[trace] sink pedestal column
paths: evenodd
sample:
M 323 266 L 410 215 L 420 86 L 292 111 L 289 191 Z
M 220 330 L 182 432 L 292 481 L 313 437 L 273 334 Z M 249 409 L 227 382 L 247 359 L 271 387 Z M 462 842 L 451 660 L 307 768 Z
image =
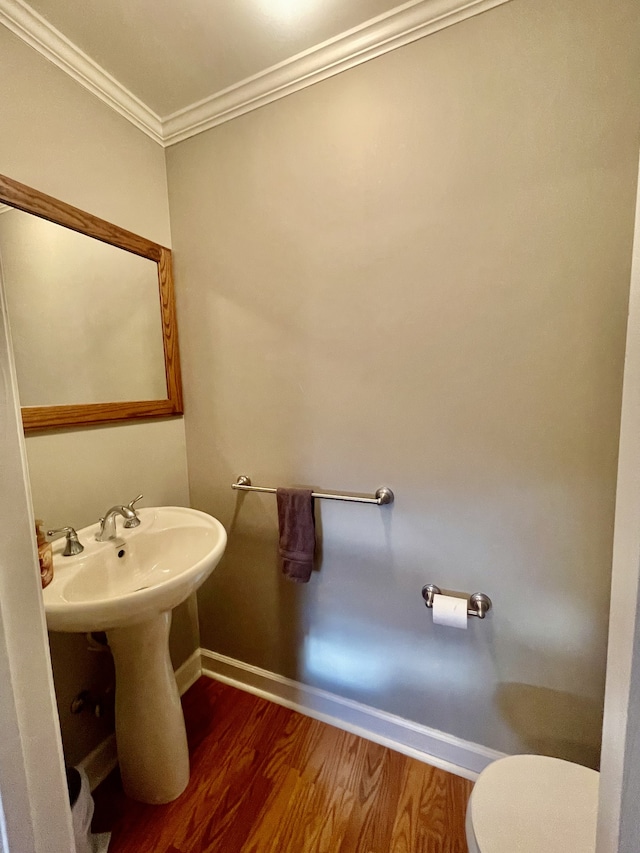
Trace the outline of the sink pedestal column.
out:
M 145 622 L 108 631 L 108 640 L 113 654 L 116 672 L 116 700 L 115 704 L 116 738 L 122 782 L 126 794 L 136 800 L 157 805 L 172 801 L 183 792 L 189 782 L 189 760 L 186 733 L 180 698 L 169 654 L 168 638 L 172 612 L 166 612 Z

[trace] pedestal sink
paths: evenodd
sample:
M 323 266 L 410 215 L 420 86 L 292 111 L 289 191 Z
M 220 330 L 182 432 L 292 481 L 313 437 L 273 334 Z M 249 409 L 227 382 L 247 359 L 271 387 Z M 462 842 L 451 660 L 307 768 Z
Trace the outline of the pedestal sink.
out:
M 181 794 L 189 780 L 188 749 L 180 699 L 169 655 L 168 639 L 172 610 L 198 588 L 219 562 L 226 545 L 226 532 L 218 520 L 200 511 L 179 507 L 157 507 L 137 510 L 141 524 L 133 529 L 118 528 L 116 540 L 96 542 L 97 523 L 77 532 L 85 550 L 77 556 L 62 557 L 63 542 L 54 546 L 54 579 L 43 593 L 48 628 L 53 631 L 74 632 L 106 631 L 116 668 L 116 738 L 124 791 L 130 796 L 145 803 L 167 803 Z

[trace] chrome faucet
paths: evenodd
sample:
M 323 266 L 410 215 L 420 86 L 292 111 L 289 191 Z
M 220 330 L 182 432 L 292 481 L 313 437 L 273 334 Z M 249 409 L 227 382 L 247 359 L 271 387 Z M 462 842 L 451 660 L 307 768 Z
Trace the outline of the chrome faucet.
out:
M 124 528 L 132 528 L 136 527 L 140 524 L 140 520 L 133 507 L 136 502 L 143 498 L 142 493 L 127 505 L 116 505 L 110 508 L 100 520 L 100 528 L 96 536 L 96 541 L 103 542 L 116 538 L 116 516 L 119 515 L 125 519 Z

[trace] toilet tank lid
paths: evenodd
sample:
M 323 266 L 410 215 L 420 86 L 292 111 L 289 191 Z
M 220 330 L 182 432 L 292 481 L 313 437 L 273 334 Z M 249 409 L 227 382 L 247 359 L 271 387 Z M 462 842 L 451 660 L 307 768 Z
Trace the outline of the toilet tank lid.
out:
M 595 847 L 599 773 L 595 771 L 560 759 L 534 755 L 518 755 L 501 759 L 488 766 L 481 774 L 474 787 L 469 803 L 470 821 L 478 848 L 484 853 L 541 853 L 594 853 Z

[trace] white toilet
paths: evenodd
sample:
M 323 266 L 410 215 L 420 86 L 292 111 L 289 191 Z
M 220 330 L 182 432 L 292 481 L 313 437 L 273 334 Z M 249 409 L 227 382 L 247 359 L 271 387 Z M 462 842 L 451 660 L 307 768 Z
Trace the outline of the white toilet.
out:
M 595 848 L 599 774 L 595 771 L 560 759 L 534 755 L 515 755 L 498 760 L 487 767 L 480 775 L 474 787 L 467 807 L 466 830 L 469 853 L 594 853 Z

